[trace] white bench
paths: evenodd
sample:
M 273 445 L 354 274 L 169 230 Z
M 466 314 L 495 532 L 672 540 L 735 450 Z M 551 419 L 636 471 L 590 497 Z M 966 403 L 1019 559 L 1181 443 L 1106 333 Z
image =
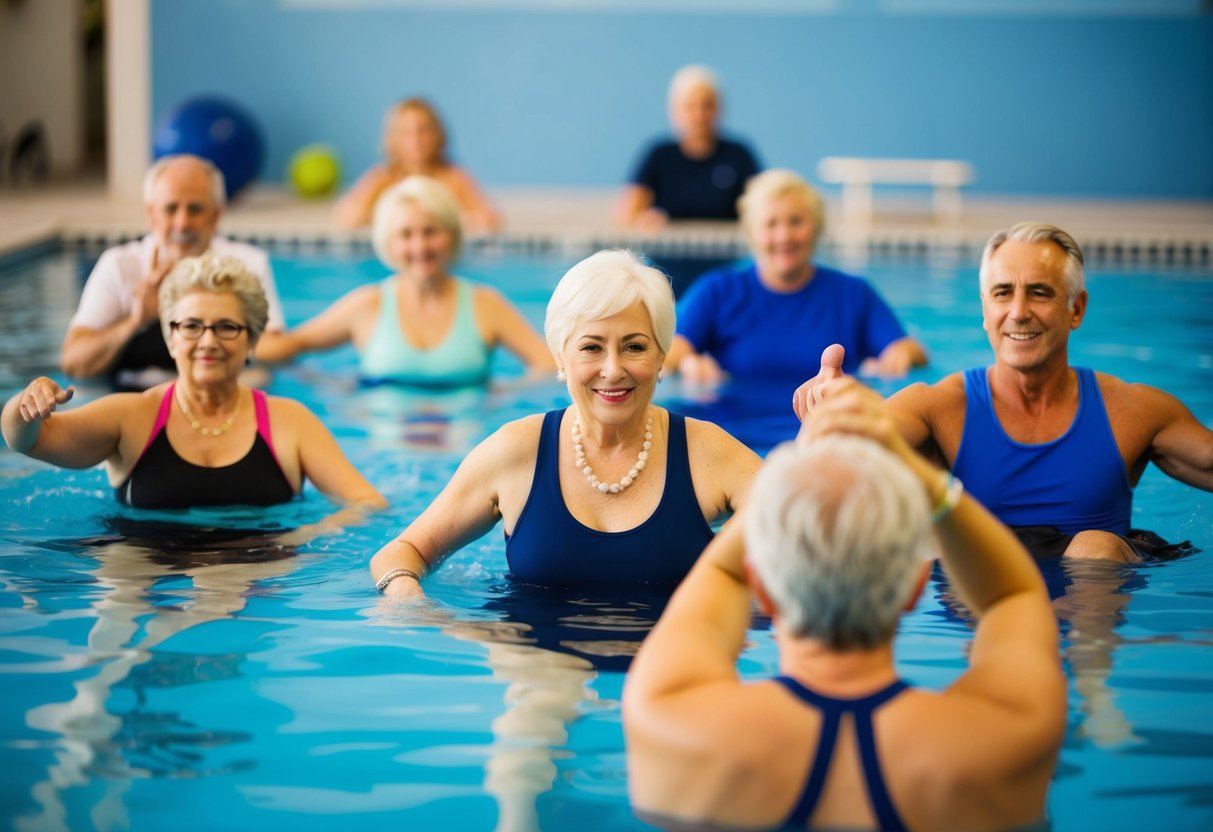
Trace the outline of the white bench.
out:
M 848 221 L 870 224 L 873 214 L 872 186 L 876 184 L 889 185 L 925 185 L 933 188 L 932 204 L 935 218 L 943 222 L 956 222 L 962 211 L 960 188 L 974 180 L 974 171 L 970 164 L 961 160 L 903 159 L 843 157 L 825 157 L 819 162 L 818 175 L 823 182 L 842 185 L 842 213 Z

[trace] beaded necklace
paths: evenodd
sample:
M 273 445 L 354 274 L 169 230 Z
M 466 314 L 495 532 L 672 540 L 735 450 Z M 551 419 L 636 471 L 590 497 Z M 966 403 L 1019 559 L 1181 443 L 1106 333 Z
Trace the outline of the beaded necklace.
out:
M 601 482 L 587 461 L 583 446 L 579 412 L 575 410 L 572 427 L 572 437 L 575 453 L 574 465 L 585 475 L 591 487 L 602 493 L 618 494 L 631 485 L 646 466 L 652 444 L 652 435 L 653 418 L 651 414 L 647 418 L 642 446 L 636 462 L 625 476 L 617 483 Z

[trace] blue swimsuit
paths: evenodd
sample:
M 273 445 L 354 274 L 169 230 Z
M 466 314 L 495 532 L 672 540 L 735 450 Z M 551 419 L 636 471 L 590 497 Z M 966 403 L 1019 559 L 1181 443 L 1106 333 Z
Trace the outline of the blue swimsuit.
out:
M 685 418 L 670 412 L 665 485 L 660 503 L 652 515 L 636 528 L 621 532 L 603 532 L 588 528 L 569 513 L 561 491 L 558 471 L 560 426 L 564 410 L 553 410 L 544 415 L 531 491 L 512 534 L 506 536 L 506 554 L 512 576 L 525 582 L 549 585 L 565 585 L 591 583 L 641 583 L 674 585 L 683 578 L 714 535 L 696 500 L 689 464 Z
M 838 699 L 818 694 L 791 677 L 779 676 L 774 679 L 807 705 L 820 711 L 822 718 L 819 741 L 805 786 L 782 828 L 805 829 L 821 796 L 843 716 L 849 714 L 853 722 L 862 767 L 871 806 L 880 830 L 905 830 L 905 825 L 891 801 L 878 758 L 872 719 L 873 711 L 909 688 L 904 682 L 899 680 L 879 691 L 859 699 Z
M 1129 534 L 1132 504 L 1132 487 L 1112 432 L 1094 371 L 1086 368 L 1074 368 L 1079 382 L 1079 405 L 1072 424 L 1063 435 L 1049 442 L 1030 444 L 1017 442 L 1006 435 L 995 413 L 986 368 L 965 370 L 966 410 L 962 438 L 951 470 L 964 483 L 967 490 L 1000 520 L 1010 526 L 1053 526 L 1066 535 L 1088 530 L 1102 530 L 1124 536 Z

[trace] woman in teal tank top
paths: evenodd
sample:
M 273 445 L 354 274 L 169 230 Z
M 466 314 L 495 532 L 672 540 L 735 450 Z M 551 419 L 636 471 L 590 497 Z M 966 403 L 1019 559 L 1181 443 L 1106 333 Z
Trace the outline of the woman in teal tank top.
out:
M 360 372 L 366 381 L 449 386 L 480 384 L 488 379 L 491 354 L 499 344 L 517 356 L 530 372 L 545 372 L 555 367 L 543 341 L 519 311 L 497 290 L 453 276 L 449 268 L 458 256 L 462 234 L 458 203 L 441 182 L 415 175 L 386 191 L 376 204 L 372 240 L 379 259 L 396 273 L 380 283 L 352 290 L 318 315 L 291 330 L 257 353 L 259 359 L 269 362 L 285 361 L 303 352 L 330 349 L 352 342 L 360 354 Z

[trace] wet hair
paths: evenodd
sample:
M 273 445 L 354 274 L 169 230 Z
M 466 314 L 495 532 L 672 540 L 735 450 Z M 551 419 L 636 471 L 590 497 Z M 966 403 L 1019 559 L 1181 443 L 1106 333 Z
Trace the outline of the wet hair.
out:
M 194 292 L 230 293 L 238 298 L 249 334 L 250 345 L 255 343 L 264 332 L 268 319 L 268 303 L 262 284 L 239 259 L 216 255 L 208 252 L 199 256 L 183 258 L 172 269 L 162 282 L 158 292 L 161 327 L 166 343 L 170 340 L 171 326 L 176 306 L 183 297 Z
M 1077 297 L 1085 290 L 1084 258 L 1081 248 L 1071 235 L 1056 226 L 1043 223 L 1021 222 L 1008 229 L 996 232 L 987 242 L 982 255 L 979 276 L 980 290 L 984 294 L 989 285 L 989 263 L 994 254 L 1003 243 L 1010 241 L 1035 243 L 1052 242 L 1062 250 L 1066 257 L 1066 267 L 1062 277 L 1066 289 L 1068 305 L 1072 310 Z
M 174 154 L 162 157 L 149 167 L 144 177 L 143 184 L 143 197 L 145 203 L 151 203 L 154 196 L 154 190 L 156 182 L 169 166 L 183 160 L 189 160 L 202 167 L 208 176 L 211 196 L 216 208 L 223 209 L 226 203 L 225 179 L 222 172 L 210 160 L 191 154 Z
M 445 185 L 432 178 L 418 175 L 408 177 L 385 190 L 376 201 L 372 221 L 372 241 L 375 252 L 382 263 L 392 269 L 399 269 L 400 265 L 391 259 L 388 244 L 391 236 L 395 233 L 401 206 L 407 203 L 415 204 L 442 226 L 452 237 L 451 262 L 457 261 L 460 253 L 462 238 L 462 228 L 459 205 L 455 197 Z
M 777 610 L 779 626 L 791 635 L 815 639 L 835 650 L 871 649 L 891 640 L 901 613 L 913 593 L 919 565 L 934 554 L 928 495 L 919 480 L 888 450 L 867 438 L 834 435 L 806 444 L 784 443 L 771 452 L 753 483 L 744 528 L 748 560 Z
M 817 190 L 795 172 L 787 169 L 770 169 L 751 177 L 737 203 L 739 219 L 748 243 L 753 246 L 751 223 L 761 207 L 785 195 L 794 195 L 802 199 L 808 209 L 813 226 L 813 243 L 819 240 L 825 226 L 825 213 L 824 202 Z
M 438 144 L 434 161 L 442 166 L 449 163 L 446 152 L 448 138 L 444 124 L 437 110 L 432 103 L 422 97 L 410 97 L 399 102 L 390 109 L 385 116 L 383 134 L 384 152 L 390 167 L 397 167 L 401 162 L 396 156 L 391 137 L 396 120 L 411 110 L 423 113 L 429 117 L 438 135 Z
M 600 320 L 616 314 L 641 301 L 649 315 L 655 340 L 663 353 L 668 353 L 672 341 L 675 321 L 675 302 L 669 279 L 662 271 L 642 261 L 630 251 L 616 249 L 600 251 L 584 259 L 569 269 L 556 286 L 548 303 L 544 327 L 545 337 L 552 355 L 558 359 L 578 320 Z
M 717 77 L 711 69 L 705 65 L 699 64 L 692 64 L 681 67 L 672 77 L 668 89 L 668 101 L 671 106 L 676 102 L 689 90 L 696 87 L 704 87 L 710 90 L 719 103 L 721 96 Z

